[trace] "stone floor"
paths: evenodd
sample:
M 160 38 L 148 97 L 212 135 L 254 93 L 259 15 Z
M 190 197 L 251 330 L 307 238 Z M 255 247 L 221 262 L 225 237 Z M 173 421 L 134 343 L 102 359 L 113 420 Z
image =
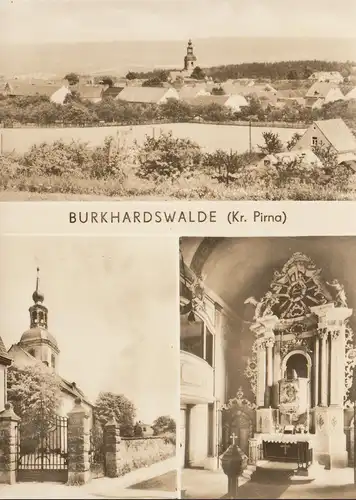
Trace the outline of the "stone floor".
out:
M 286 499 L 301 498 L 303 499 L 314 498 L 326 499 L 330 498 L 343 498 L 356 499 L 356 487 L 353 483 L 353 469 L 348 468 L 346 469 L 327 471 L 321 468 L 314 481 L 299 481 L 296 483 L 287 482 L 281 483 L 265 480 L 262 482 L 251 480 L 240 481 L 238 498 L 253 499 Z M 225 497 L 227 492 L 227 478 L 223 473 L 200 470 L 184 469 L 182 476 L 182 489 L 184 498 L 216 499 Z

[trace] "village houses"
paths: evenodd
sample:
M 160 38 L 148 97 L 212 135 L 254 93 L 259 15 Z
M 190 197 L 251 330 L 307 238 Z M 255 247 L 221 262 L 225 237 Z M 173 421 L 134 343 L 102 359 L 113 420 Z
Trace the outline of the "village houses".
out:
M 303 167 L 308 168 L 316 166 L 321 168 L 323 165 L 319 158 L 315 154 L 311 149 L 306 149 L 304 150 L 289 151 L 278 153 L 270 154 L 266 156 L 259 162 L 258 167 L 260 171 L 262 167 L 269 168 L 278 165 L 288 165 L 295 161 L 299 163 Z
M 318 72 L 315 72 L 310 75 L 309 80 L 311 80 L 319 82 L 325 82 L 338 84 L 343 83 L 344 79 L 340 72 L 336 71 L 322 71 Z
M 356 163 L 356 138 L 343 120 L 338 118 L 334 119 L 316 121 L 308 128 L 292 149 L 292 151 L 297 151 L 311 149 L 316 146 L 325 147 L 330 147 L 331 150 L 337 154 L 338 162 L 340 164 L 346 164 L 355 169 Z
M 162 104 L 166 102 L 170 99 L 174 99 L 179 100 L 179 95 L 177 90 L 173 88 L 157 87 L 144 87 L 128 86 L 123 89 L 118 95 L 118 99 L 123 101 L 135 103 L 143 103 Z
M 340 89 L 338 85 L 334 83 L 324 82 L 315 82 L 309 89 L 305 95 L 305 102 L 306 106 L 315 109 L 321 108 L 325 104 L 336 101 L 344 99 L 344 96 Z
M 244 96 L 238 95 L 200 95 L 196 97 L 191 99 L 185 99 L 185 101 L 192 106 L 207 106 L 213 104 L 217 104 L 234 112 L 240 112 L 242 107 L 248 106 L 248 103 Z

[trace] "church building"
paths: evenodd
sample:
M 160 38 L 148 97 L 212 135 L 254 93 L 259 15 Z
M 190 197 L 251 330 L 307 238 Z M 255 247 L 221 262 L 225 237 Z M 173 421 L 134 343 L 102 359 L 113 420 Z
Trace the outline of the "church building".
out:
M 184 60 L 183 69 L 180 71 L 170 71 L 170 80 L 173 82 L 178 79 L 190 78 L 193 72 L 197 65 L 197 57 L 195 56 L 193 44 L 191 40 L 189 40 L 187 45 L 186 54 Z
M 77 386 L 75 382 L 70 382 L 60 376 L 58 368 L 59 366 L 60 351 L 59 346 L 55 337 L 48 329 L 48 310 L 44 303 L 44 296 L 39 287 L 40 280 L 39 275 L 39 268 L 37 268 L 36 288 L 32 296 L 33 304 L 29 307 L 30 319 L 30 323 L 29 327 L 22 335 L 19 342 L 12 345 L 8 351 L 7 356 L 12 359 L 14 366 L 21 368 L 31 365 L 42 363 L 44 369 L 53 371 L 59 376 L 60 380 L 62 397 L 61 406 L 59 412 L 59 416 L 67 416 L 67 414 L 73 407 L 75 399 L 80 397 L 89 413 L 92 416 L 93 406 L 87 399 L 83 393 Z
M 305 237 L 301 238 L 182 238 L 180 246 L 181 400 L 181 467 L 219 468 L 221 454 L 227 449 L 233 436 L 251 464 L 290 463 L 307 476 L 315 466 L 325 469 L 349 467 L 354 463 L 353 408 L 350 393 L 355 354 L 354 340 L 356 293 L 356 238 Z

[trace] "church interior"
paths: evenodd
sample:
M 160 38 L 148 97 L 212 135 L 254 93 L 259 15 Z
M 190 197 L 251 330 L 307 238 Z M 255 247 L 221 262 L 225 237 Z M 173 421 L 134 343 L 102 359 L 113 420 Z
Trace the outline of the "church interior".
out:
M 219 468 L 219 458 L 231 443 L 232 436 L 253 467 L 290 469 L 294 475 L 311 476 L 316 465 L 326 470 L 352 467 L 354 462 L 354 411 L 351 391 L 355 353 L 354 341 L 356 293 L 356 237 L 290 237 L 284 238 L 181 238 L 180 245 L 181 391 L 181 467 L 186 468 L 199 467 L 213 470 Z

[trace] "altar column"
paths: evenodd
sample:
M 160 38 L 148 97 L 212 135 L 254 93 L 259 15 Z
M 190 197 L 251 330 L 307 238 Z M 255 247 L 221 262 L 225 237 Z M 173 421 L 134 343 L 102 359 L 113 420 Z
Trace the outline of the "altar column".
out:
M 327 354 L 327 341 L 328 333 L 326 328 L 318 328 L 318 334 L 321 340 L 321 357 L 320 361 L 321 367 L 321 383 L 320 406 L 325 407 L 327 406 L 328 377 Z
M 327 317 L 327 329 L 330 336 L 331 347 L 330 364 L 331 362 L 330 379 L 330 405 L 343 407 L 344 403 L 345 387 L 345 379 L 344 375 L 345 371 L 345 321 L 351 314 L 352 310 L 345 307 L 337 307 L 330 311 Z
M 271 403 L 272 398 L 273 378 L 273 348 L 275 341 L 274 337 L 270 337 L 265 341 L 267 353 L 267 385 L 266 389 L 267 401 L 265 406 L 268 407 L 272 406 Z
M 321 399 L 321 405 L 315 408 L 315 456 L 319 463 L 329 468 L 343 468 L 347 466 L 348 458 L 346 443 L 346 436 L 344 432 L 344 413 L 343 402 L 345 391 L 345 321 L 351 315 L 352 310 L 345 307 L 336 307 L 333 302 L 319 306 L 312 307 L 311 311 L 318 316 L 318 332 L 321 339 Z M 330 381 L 329 402 L 327 401 L 328 391 L 328 373 L 326 359 L 328 337 L 330 337 Z
M 257 359 L 257 388 L 256 401 L 257 407 L 263 408 L 265 403 L 266 376 L 266 347 L 264 342 L 262 342 L 257 344 L 257 353 L 256 351 Z
M 314 391 L 313 389 L 314 395 L 314 407 L 318 406 L 319 402 L 319 364 L 320 348 L 320 344 L 318 335 L 315 336 L 314 355 L 314 381 L 313 379 L 314 387 Z

